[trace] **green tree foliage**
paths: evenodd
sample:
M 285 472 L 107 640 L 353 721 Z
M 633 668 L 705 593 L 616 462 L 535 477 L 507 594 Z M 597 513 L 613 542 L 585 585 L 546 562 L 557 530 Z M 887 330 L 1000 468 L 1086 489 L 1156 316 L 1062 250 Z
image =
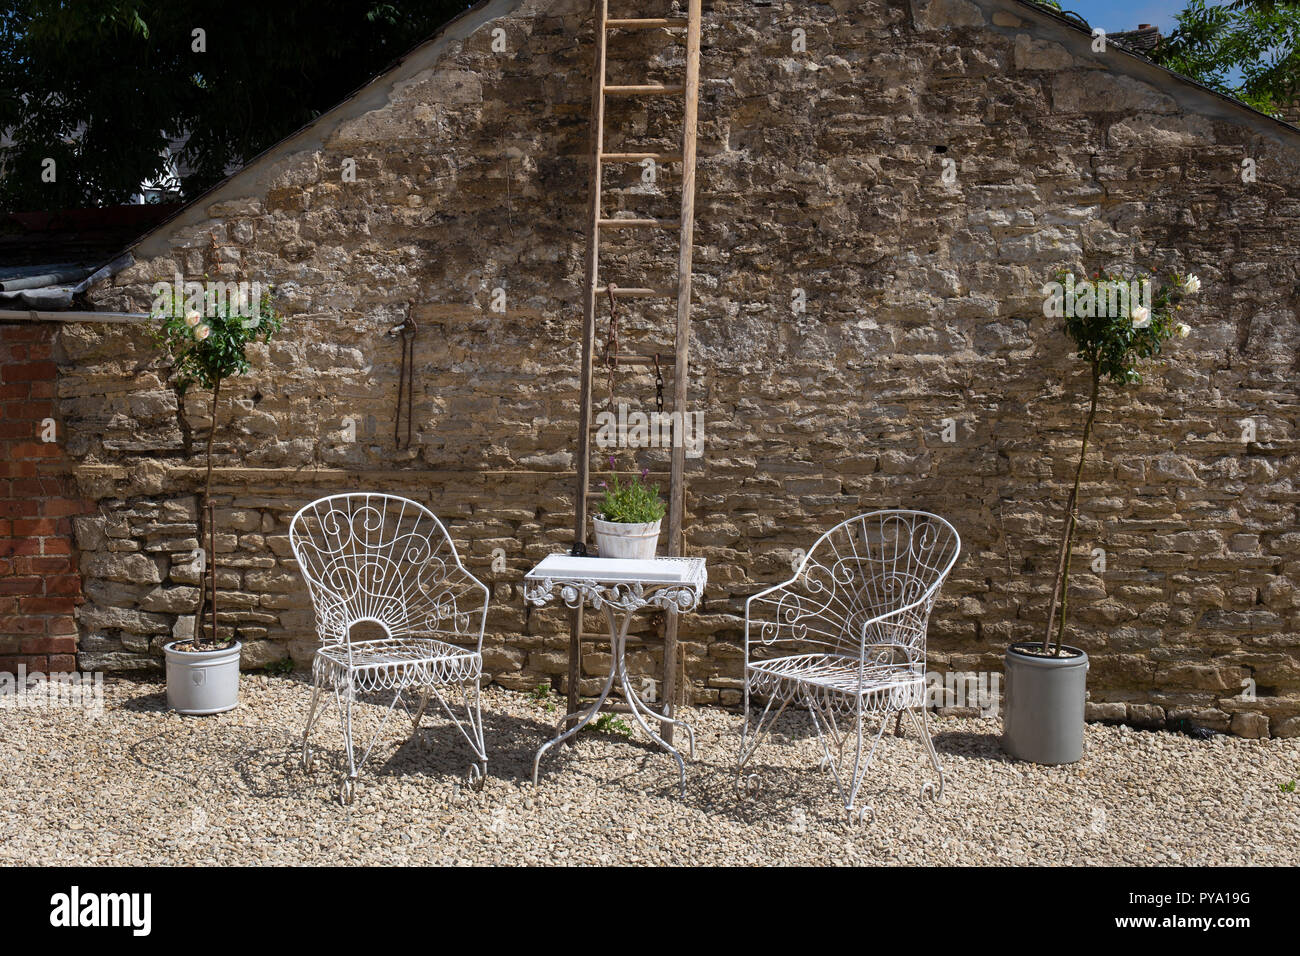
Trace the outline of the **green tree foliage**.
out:
M 181 160 L 193 170 L 182 186 L 189 197 L 222 178 L 228 166 L 241 164 L 335 104 L 468 6 L 465 0 L 329 0 L 72 0 L 0 0 L 0 127 L 13 142 L 0 152 L 0 210 L 49 210 L 119 203 L 164 171 L 160 155 L 171 140 L 189 134 Z M 43 181 L 46 159 L 54 159 L 54 182 Z
M 1189 0 L 1187 8 L 1178 15 L 1178 28 L 1152 52 L 1152 59 L 1213 89 L 1240 99 L 1263 112 L 1275 113 L 1300 99 L 1300 0 L 1239 0 L 1215 5 L 1202 0 Z

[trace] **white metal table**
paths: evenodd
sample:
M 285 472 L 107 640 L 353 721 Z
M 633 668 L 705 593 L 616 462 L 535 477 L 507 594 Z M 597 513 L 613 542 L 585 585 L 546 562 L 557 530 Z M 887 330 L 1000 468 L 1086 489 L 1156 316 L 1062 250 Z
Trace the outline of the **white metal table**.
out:
M 610 670 L 599 697 L 589 708 L 563 717 L 556 726 L 557 735 L 539 749 L 534 760 L 533 781 L 536 786 L 540 761 L 547 750 L 576 734 L 597 715 L 617 680 L 632 718 L 653 741 L 673 756 L 679 767 L 682 795 L 685 791 L 685 765 L 680 753 L 653 731 L 646 718 L 683 727 L 688 734 L 690 758 L 694 759 L 694 733 L 689 724 L 653 710 L 637 696 L 628 677 L 625 659 L 627 635 L 634 612 L 648 606 L 676 613 L 692 611 L 701 600 L 707 579 L 705 558 L 664 557 L 647 560 L 581 557 L 552 553 L 524 577 L 524 600 L 540 607 L 558 597 L 567 607 L 576 608 L 588 600 L 596 611 L 604 610 L 610 630 L 611 648 Z M 576 724 L 566 731 L 561 729 L 576 717 Z

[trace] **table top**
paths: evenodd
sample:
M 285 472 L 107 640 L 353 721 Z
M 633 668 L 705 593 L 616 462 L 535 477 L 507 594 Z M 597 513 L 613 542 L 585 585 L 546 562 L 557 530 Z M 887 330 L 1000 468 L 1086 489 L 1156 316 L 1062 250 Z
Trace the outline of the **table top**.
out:
M 629 583 L 677 585 L 703 584 L 706 579 L 706 565 L 704 557 L 665 557 L 650 559 L 633 559 L 586 557 L 576 557 L 565 554 L 550 554 L 525 576 L 525 580 L 576 581 L 616 584 Z

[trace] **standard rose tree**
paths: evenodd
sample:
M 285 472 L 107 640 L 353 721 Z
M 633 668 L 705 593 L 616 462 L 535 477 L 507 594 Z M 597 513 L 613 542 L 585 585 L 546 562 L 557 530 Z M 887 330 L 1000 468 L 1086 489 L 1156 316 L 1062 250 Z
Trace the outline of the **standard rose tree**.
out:
M 1076 284 L 1073 275 L 1063 275 L 1046 287 L 1045 315 L 1063 318 L 1066 333 L 1089 370 L 1090 393 L 1078 463 L 1069 497 L 1043 641 L 1013 644 L 1006 652 L 1002 747 L 1015 758 L 1046 764 L 1070 763 L 1082 758 L 1088 657 L 1083 649 L 1064 645 L 1071 550 L 1077 519 L 1080 482 L 1103 379 L 1119 386 L 1141 382 L 1140 363 L 1155 358 L 1169 338 L 1188 336 L 1190 328 L 1174 319 L 1182 297 L 1199 291 L 1200 281 L 1196 276 L 1174 277 L 1153 293 L 1154 272 L 1149 276 L 1098 275 Z
M 1042 649 L 1045 654 L 1051 651 L 1053 625 L 1059 605 L 1060 614 L 1056 629 L 1055 654 L 1059 655 L 1065 630 L 1071 545 L 1077 521 L 1079 487 L 1091 432 L 1097 414 L 1100 386 L 1103 379 L 1120 386 L 1141 383 L 1140 363 L 1158 356 L 1164 343 L 1173 337 L 1186 338 L 1191 328 L 1175 319 L 1182 297 L 1200 292 L 1201 282 L 1195 274 L 1184 277 L 1175 275 L 1152 294 L 1134 295 L 1134 290 L 1149 289 L 1154 279 L 1145 276 L 1125 277 L 1109 273 L 1095 276 L 1090 289 L 1095 294 L 1092 309 L 1064 309 L 1065 332 L 1074 343 L 1076 356 L 1088 364 L 1090 387 L 1089 406 L 1084 426 L 1078 464 L 1066 508 L 1066 518 Z M 1119 304 L 1119 308 L 1100 308 L 1102 302 Z
M 168 283 L 160 283 L 154 288 L 167 287 L 167 293 L 156 298 L 152 315 L 161 322 L 154 331 L 155 342 L 173 358 L 172 378 L 181 402 L 192 384 L 211 391 L 211 423 L 206 445 L 206 474 L 199 518 L 200 528 L 210 503 L 213 465 L 213 445 L 219 422 L 218 407 L 222 383 L 225 379 L 248 372 L 250 364 L 245 352 L 247 345 L 256 341 L 268 341 L 281 328 L 281 319 L 273 308 L 270 288 L 251 295 L 246 284 L 242 284 L 231 294 L 225 294 L 224 284 L 187 283 L 184 289 L 171 287 Z M 205 595 L 201 579 L 193 642 L 196 649 L 202 646 L 202 617 Z M 214 620 L 211 638 L 217 640 Z M 200 529 L 200 545 L 205 540 Z

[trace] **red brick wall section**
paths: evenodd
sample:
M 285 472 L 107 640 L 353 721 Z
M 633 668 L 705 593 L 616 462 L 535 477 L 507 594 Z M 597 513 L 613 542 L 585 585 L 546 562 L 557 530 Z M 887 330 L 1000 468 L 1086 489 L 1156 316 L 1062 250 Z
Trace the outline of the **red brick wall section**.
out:
M 15 672 L 18 664 L 25 664 L 28 672 L 75 671 L 78 632 L 73 609 L 83 601 L 73 538 L 72 517 L 94 507 L 78 496 L 62 446 L 63 428 L 57 421 L 56 384 L 57 367 L 52 359 L 54 328 L 50 323 L 0 323 L 0 671 Z M 56 420 L 53 442 L 42 440 L 50 432 L 48 420 Z

